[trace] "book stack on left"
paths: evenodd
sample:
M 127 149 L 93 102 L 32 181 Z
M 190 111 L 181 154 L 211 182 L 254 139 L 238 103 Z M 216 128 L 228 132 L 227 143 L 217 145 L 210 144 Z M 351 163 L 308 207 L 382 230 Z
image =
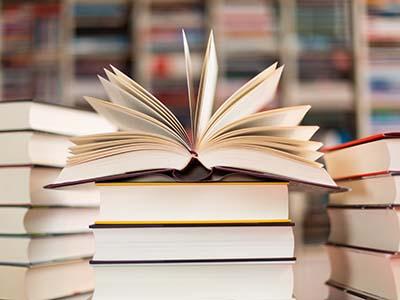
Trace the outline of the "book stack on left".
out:
M 56 177 L 66 161 L 70 144 L 68 136 L 113 131 L 114 127 L 106 121 L 93 113 L 31 101 L 14 101 L 0 103 L 0 259 L 0 299 L 51 299 L 70 296 L 76 299 L 86 299 L 93 288 L 93 275 L 88 262 L 94 251 L 94 242 L 88 226 L 95 219 L 98 209 L 98 196 L 92 188 L 79 191 L 59 191 L 43 190 L 43 186 Z
M 400 299 L 400 178 L 400 133 L 385 133 L 354 141 L 331 148 L 325 156 L 328 169 L 338 183 L 351 189 L 348 193 L 333 194 L 330 198 L 328 212 L 331 224 L 331 230 L 329 238 L 328 251 L 331 263 L 331 275 L 328 283 L 330 290 L 329 300 L 350 299 Z

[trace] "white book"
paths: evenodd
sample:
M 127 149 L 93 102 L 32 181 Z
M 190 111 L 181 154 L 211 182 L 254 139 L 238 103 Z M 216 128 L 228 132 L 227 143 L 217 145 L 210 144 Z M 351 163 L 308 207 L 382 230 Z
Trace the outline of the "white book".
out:
M 93 300 L 104 300 L 115 299 L 124 300 L 132 299 L 132 294 L 139 299 L 154 300 L 170 300 L 183 299 L 187 300 L 220 299 L 261 300 L 292 299 L 293 287 L 293 261 L 279 261 L 271 262 L 265 261 L 263 262 L 220 262 L 198 263 L 146 263 L 94 264 L 96 280 L 96 286 Z
M 329 241 L 333 243 L 377 250 L 393 252 L 400 252 L 400 210 L 396 208 L 367 208 L 363 209 L 359 208 L 329 208 L 328 212 L 331 228 L 330 230 Z
M 349 188 L 351 192 L 343 193 L 335 193 L 330 195 L 329 204 L 337 206 L 350 206 L 354 205 L 373 206 L 382 205 L 380 206 L 396 205 L 400 205 L 400 176 L 396 175 L 395 176 L 387 175 L 382 176 L 371 176 L 350 180 L 337 181 L 339 185 Z
M 69 156 L 68 149 L 72 144 L 68 137 L 59 135 L 30 131 L 21 131 L 17 132 L 0 132 L 0 154 L 0 166 L 31 165 L 38 165 L 54 167 L 64 167 Z
M 330 281 L 334 284 L 345 286 L 369 296 L 373 298 L 394 299 L 398 299 L 400 295 L 400 258 L 399 254 L 363 250 L 354 248 L 328 245 L 327 247 L 330 261 L 331 270 Z
M 114 183 L 97 183 L 100 194 L 100 213 L 96 220 L 96 224 L 140 223 L 144 224 L 171 223 L 222 222 L 238 222 L 263 220 L 278 221 L 287 221 L 289 217 L 288 208 L 288 183 L 258 182 L 180 183 L 112 182 Z
M 98 208 L 44 207 L 0 207 L 0 234 L 14 235 L 35 234 L 51 234 L 74 233 L 81 233 L 89 231 L 89 225 L 93 223 L 98 213 Z
M 0 131 L 13 131 L 30 130 L 46 132 L 55 134 L 72 136 L 110 132 L 115 131 L 116 127 L 100 116 L 92 112 L 67 107 L 37 102 L 30 101 L 12 101 L 0 102 Z
M 400 170 L 400 160 L 398 154 L 400 151 L 400 134 L 395 132 L 393 133 L 387 133 L 379 134 L 340 145 L 328 149 L 324 157 L 328 169 L 331 176 L 336 179 L 355 178 L 366 176 L 389 173 L 393 171 L 395 172 Z
M 94 236 L 90 233 L 86 233 L 84 234 L 50 235 L 40 236 L 0 236 L 0 243 L 1 247 L 0 256 L 0 264 L 16 264 L 29 265 L 53 261 L 56 261 L 68 259 L 73 259 L 93 256 L 95 247 L 94 246 Z
M 88 260 L 76 260 L 74 261 L 68 261 L 60 263 L 44 264 L 29 266 L 0 265 L 0 283 L 1 281 L 0 296 L 1 299 L 34 300 L 52 299 L 70 296 L 74 294 L 85 293 L 92 291 L 94 287 L 94 275 L 92 269 L 89 264 Z
M 128 261 L 133 259 L 138 260 L 157 260 L 224 259 L 269 258 L 274 259 L 294 257 L 294 239 L 292 223 L 259 222 L 251 224 L 247 223 L 243 224 L 239 223 L 227 224 L 220 223 L 206 224 L 170 224 L 148 225 L 95 225 L 91 226 L 95 235 L 96 247 L 95 261 Z
M 94 185 L 88 185 L 73 189 L 62 189 L 58 190 L 44 189 L 43 187 L 57 177 L 60 171 L 59 168 L 35 166 L 18 166 L 14 167 L 0 167 L 0 205 L 11 205 L 9 206 L 20 205 L 49 206 L 67 206 L 78 207 L 99 206 L 99 196 L 98 191 Z

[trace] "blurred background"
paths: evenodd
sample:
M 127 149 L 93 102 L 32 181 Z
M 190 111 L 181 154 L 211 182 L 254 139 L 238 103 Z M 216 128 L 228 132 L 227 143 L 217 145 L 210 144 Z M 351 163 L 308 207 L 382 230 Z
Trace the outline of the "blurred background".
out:
M 249 79 L 275 61 L 286 66 L 277 97 L 270 108 L 311 103 L 312 109 L 305 120 L 305 124 L 318 124 L 321 128 L 315 139 L 331 145 L 376 132 L 400 130 L 400 1 L 391 0 L 320 0 L 94 0 L 12 1 L 0 0 L 0 55 L 1 59 L 0 78 L 0 99 L 34 99 L 47 102 L 89 109 L 81 96 L 88 95 L 106 98 L 96 75 L 104 73 L 103 69 L 111 64 L 129 75 L 152 92 L 172 109 L 183 123 L 189 124 L 181 28 L 185 29 L 189 40 L 196 77 L 198 78 L 204 48 L 210 29 L 214 30 L 219 58 L 220 76 L 217 94 L 218 105 Z M 296 273 L 296 293 L 299 299 L 314 299 L 312 294 L 305 296 L 308 287 L 318 286 L 329 276 L 328 264 L 321 245 L 325 242 L 329 229 L 324 210 L 326 199 L 308 197 L 305 202 L 302 195 L 292 195 L 291 216 L 297 224 L 298 265 Z

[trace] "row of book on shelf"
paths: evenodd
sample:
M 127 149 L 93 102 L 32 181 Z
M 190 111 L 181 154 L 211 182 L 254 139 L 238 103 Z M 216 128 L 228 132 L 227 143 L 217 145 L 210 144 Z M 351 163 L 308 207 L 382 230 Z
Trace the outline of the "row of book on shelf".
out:
M 75 68 L 74 82 L 67 94 L 78 100 L 85 94 L 101 95 L 94 84 L 94 75 L 100 72 L 102 66 L 110 63 L 125 71 L 130 72 L 135 64 L 133 50 L 146 52 L 143 69 L 151 70 L 151 79 L 149 85 L 156 95 L 163 95 L 167 101 L 177 98 L 178 90 L 181 100 L 177 106 L 177 114 L 184 104 L 184 87 L 175 80 L 177 76 L 183 77 L 183 56 L 176 60 L 180 39 L 179 28 L 185 28 L 189 34 L 189 38 L 195 52 L 202 49 L 209 17 L 216 21 L 213 25 L 220 39 L 220 44 L 226 60 L 226 84 L 221 85 L 221 95 L 228 95 L 248 78 L 259 72 L 259 66 L 264 65 L 280 56 L 279 5 L 273 1 L 244 1 L 222 2 L 211 7 L 215 12 L 212 18 L 209 15 L 207 5 L 204 1 L 174 2 L 150 2 L 149 7 L 140 12 L 150 15 L 144 24 L 133 24 L 131 10 L 142 9 L 127 1 L 100 2 L 78 1 L 72 7 L 73 18 L 71 31 L 73 39 L 64 41 L 70 46 L 60 44 L 63 40 L 62 36 L 69 37 L 70 33 L 64 33 L 62 12 L 66 9 L 62 1 L 55 3 L 36 3 L 5 5 L 3 9 L 6 20 L 5 40 L 15 41 L 9 44 L 11 54 L 20 49 L 19 45 L 23 44 L 31 52 L 40 53 L 42 47 L 55 49 L 66 48 L 66 55 L 72 55 L 72 62 Z M 343 90 L 339 98 L 350 100 L 352 66 L 348 33 L 349 19 L 348 6 L 344 0 L 342 5 L 329 5 L 306 1 L 299 3 L 298 15 L 300 52 L 299 59 L 299 78 L 304 84 L 305 94 L 300 101 L 315 95 L 307 90 L 317 88 L 312 84 L 317 78 L 326 77 L 327 84 L 323 90 Z M 21 61 L 10 55 L 7 59 L 9 69 L 21 75 L 8 77 L 4 92 L 8 99 L 33 95 L 50 101 L 61 97 L 59 85 L 37 82 L 38 76 L 22 73 Z M 60 73 L 61 69 L 53 65 L 51 76 L 44 76 L 43 81 L 52 79 L 58 82 L 62 79 L 53 76 Z M 25 35 L 15 35 L 13 29 L 19 24 L 34 24 L 24 29 Z M 32 86 L 31 90 L 12 89 L 13 82 L 16 86 L 25 77 L 24 86 Z M 37 47 L 34 36 L 51 37 L 51 41 L 44 41 Z M 48 12 L 41 21 L 33 12 L 44 11 Z M 51 34 L 35 34 L 35 29 L 51 31 Z M 132 40 L 132 31 L 139 32 L 137 43 Z M 36 64 L 30 66 L 33 73 L 41 71 Z M 180 27 L 168 25 L 172 18 Z M 44 91 L 49 88 L 48 95 L 38 93 L 39 88 Z M 94 20 L 99 16 L 105 21 L 100 24 Z M 232 26 L 229 22 L 233 17 L 238 25 Z M 252 52 L 252 57 L 243 56 L 244 52 Z M 59 86 L 58 90 L 50 90 L 51 86 Z M 53 62 L 60 62 L 60 58 L 54 57 Z M 310 53 L 315 62 L 310 64 Z M 28 57 L 23 65 L 30 64 Z M 315 18 L 322 14 L 326 18 Z M 343 23 L 340 29 L 335 25 Z M 329 74 L 324 70 L 330 70 Z
M 398 96 L 400 91 L 399 70 L 400 59 L 398 54 L 400 50 L 400 36 L 398 30 L 400 23 L 400 7 L 399 3 L 384 1 L 370 1 L 368 7 L 367 30 L 366 34 L 369 47 L 369 62 L 368 66 L 369 70 L 369 81 L 370 97 L 374 111 L 371 117 L 371 131 L 375 133 L 386 131 L 399 131 L 399 109 L 400 109 Z

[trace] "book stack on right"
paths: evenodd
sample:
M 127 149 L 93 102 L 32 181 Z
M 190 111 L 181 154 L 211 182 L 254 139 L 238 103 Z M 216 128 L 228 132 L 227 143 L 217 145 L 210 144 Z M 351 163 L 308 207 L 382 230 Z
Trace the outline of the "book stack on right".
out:
M 330 291 L 329 300 L 346 299 L 400 299 L 400 293 L 400 155 L 400 133 L 385 133 L 347 143 L 328 149 L 325 158 L 328 170 L 339 185 L 351 188 L 350 192 L 331 195 L 329 203 L 328 212 L 331 224 L 331 230 L 327 247 L 331 264 L 331 276 L 328 282 Z

